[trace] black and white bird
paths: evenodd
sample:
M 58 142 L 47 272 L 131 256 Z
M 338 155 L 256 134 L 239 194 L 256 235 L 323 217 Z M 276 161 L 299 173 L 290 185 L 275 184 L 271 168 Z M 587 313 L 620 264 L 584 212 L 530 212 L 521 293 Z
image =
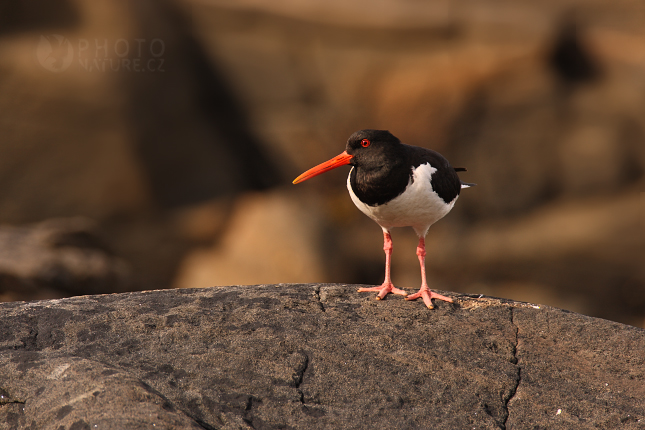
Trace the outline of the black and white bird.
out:
M 346 150 L 339 155 L 306 171 L 292 182 L 296 184 L 333 169 L 348 164 L 352 166 L 347 181 L 347 187 L 352 200 L 359 210 L 376 222 L 383 230 L 386 261 L 385 268 L 385 280 L 381 286 L 358 289 L 359 292 L 378 291 L 377 300 L 382 300 L 389 292 L 406 296 L 406 301 L 421 298 L 429 309 L 433 308 L 432 298 L 452 302 L 451 298 L 433 292 L 428 287 L 425 268 L 425 237 L 430 226 L 445 216 L 453 208 L 461 189 L 476 185 L 462 182 L 456 172 L 466 170 L 462 168 L 453 168 L 441 154 L 432 150 L 404 144 L 388 131 L 367 129 L 354 132 L 347 141 Z M 409 296 L 405 291 L 394 287 L 390 276 L 392 245 L 390 230 L 395 227 L 409 227 L 413 228 L 419 238 L 416 252 L 420 263 L 422 283 L 418 292 Z

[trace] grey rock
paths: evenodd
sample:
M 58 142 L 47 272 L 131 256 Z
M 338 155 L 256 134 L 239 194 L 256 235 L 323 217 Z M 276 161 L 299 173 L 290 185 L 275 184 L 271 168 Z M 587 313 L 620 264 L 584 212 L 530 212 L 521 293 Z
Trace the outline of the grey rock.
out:
M 356 292 L 357 286 L 334 284 L 282 284 L 139 292 L 0 305 L 0 429 L 149 429 L 153 428 L 254 429 L 338 428 L 445 429 L 602 428 L 639 429 L 645 427 L 645 357 L 645 330 L 551 308 L 491 298 L 452 294 L 455 304 L 438 303 L 435 310 L 397 298 L 380 301 Z
M 127 263 L 115 255 L 103 241 L 94 222 L 82 217 L 52 219 L 33 224 L 17 226 L 4 225 L 0 226 L 0 300 L 18 300 L 61 297 L 65 295 L 96 293 L 107 291 L 126 291 L 129 286 L 130 271 Z

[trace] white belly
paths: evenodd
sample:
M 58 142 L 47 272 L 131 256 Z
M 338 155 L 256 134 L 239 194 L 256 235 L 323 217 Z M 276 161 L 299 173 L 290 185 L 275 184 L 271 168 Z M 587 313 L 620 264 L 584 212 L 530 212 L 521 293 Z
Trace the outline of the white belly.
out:
M 359 200 L 352 190 L 350 181 L 351 171 L 347 181 L 347 186 L 352 200 L 356 207 L 386 230 L 396 227 L 412 227 L 419 236 L 425 236 L 430 226 L 445 216 L 453 208 L 458 196 L 447 204 L 429 187 L 432 174 L 437 171 L 429 164 L 424 164 L 415 169 L 412 183 L 408 185 L 405 192 L 386 204 L 375 206 L 369 206 Z

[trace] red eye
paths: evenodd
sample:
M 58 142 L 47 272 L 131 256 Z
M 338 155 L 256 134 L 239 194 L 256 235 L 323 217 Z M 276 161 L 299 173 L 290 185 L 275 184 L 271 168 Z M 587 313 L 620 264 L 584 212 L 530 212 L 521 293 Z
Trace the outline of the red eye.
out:
M 364 139 L 361 141 L 361 145 L 364 147 L 368 147 L 371 143 L 368 139 Z

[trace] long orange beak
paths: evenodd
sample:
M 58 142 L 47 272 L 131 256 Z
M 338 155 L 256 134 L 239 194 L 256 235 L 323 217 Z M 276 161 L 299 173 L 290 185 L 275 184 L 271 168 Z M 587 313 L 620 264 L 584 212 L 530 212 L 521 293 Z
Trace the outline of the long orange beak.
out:
M 351 159 L 353 156 L 344 151 L 344 152 L 333 158 L 310 169 L 305 172 L 296 178 L 292 183 L 295 184 L 302 182 L 311 178 L 318 175 L 338 167 L 349 164 Z

